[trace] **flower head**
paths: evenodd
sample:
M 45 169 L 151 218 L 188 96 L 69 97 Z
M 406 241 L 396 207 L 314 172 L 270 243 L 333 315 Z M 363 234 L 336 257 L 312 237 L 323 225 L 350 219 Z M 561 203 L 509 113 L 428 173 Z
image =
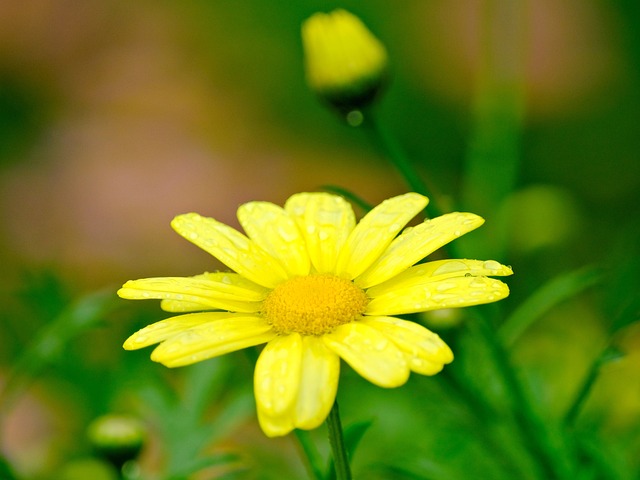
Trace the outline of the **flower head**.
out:
M 185 313 L 147 326 L 130 337 L 123 346 L 129 350 L 159 343 L 150 358 L 170 367 L 182 366 L 255 345 L 266 344 L 256 364 L 254 386 L 259 422 L 268 436 L 284 435 L 295 428 L 314 429 L 324 421 L 336 397 L 341 358 L 366 379 L 382 387 L 398 387 L 406 382 L 411 371 L 433 376 L 454 358 L 450 349 L 437 335 L 418 324 L 394 316 L 443 308 L 470 306 L 499 300 L 509 295 L 508 287 L 501 281 L 487 277 L 511 275 L 511 269 L 491 260 L 443 260 L 416 264 L 426 256 L 452 240 L 482 225 L 483 219 L 471 213 L 449 213 L 403 230 L 407 223 L 426 206 L 429 199 L 413 192 L 383 201 L 357 223 L 351 206 L 341 197 L 325 193 L 300 193 L 289 198 L 283 208 L 267 202 L 250 202 L 239 207 L 238 218 L 247 235 L 213 219 L 193 213 L 177 216 L 171 225 L 181 235 L 220 260 L 235 272 L 206 273 L 192 277 L 164 277 L 128 281 L 117 293 L 124 299 L 161 299 L 164 311 Z
M 331 104 L 346 112 L 364 107 L 374 98 L 384 81 L 387 69 L 387 54 L 383 45 L 366 27 L 357 17 L 344 10 L 339 9 L 329 13 L 316 13 L 303 23 L 302 32 L 307 81 L 312 89 Z

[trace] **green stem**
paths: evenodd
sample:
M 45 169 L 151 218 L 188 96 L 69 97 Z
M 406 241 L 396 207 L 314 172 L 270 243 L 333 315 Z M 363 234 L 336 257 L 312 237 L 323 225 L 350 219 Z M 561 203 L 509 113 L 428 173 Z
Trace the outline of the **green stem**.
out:
M 321 464 L 320 457 L 315 446 L 311 440 L 307 431 L 299 430 L 296 429 L 294 432 L 301 448 L 305 455 L 307 467 L 313 478 L 317 480 L 324 480 L 325 476 Z
M 591 391 L 594 384 L 598 377 L 602 366 L 611 361 L 621 358 L 622 354 L 618 351 L 611 348 L 607 348 L 602 352 L 594 362 L 582 383 L 572 403 L 568 409 L 564 417 L 564 425 L 568 427 L 573 427 L 578 416 Z
M 525 19 L 525 9 L 522 0 L 484 0 L 481 4 L 478 67 L 473 104 L 472 123 L 461 194 L 463 207 L 483 216 L 495 213 L 513 190 L 516 182 L 520 156 L 524 103 L 523 71 Z M 474 254 L 484 257 L 500 257 L 505 250 L 508 236 L 508 226 L 503 222 L 494 221 L 475 234 L 473 242 Z M 468 239 L 462 239 L 462 247 L 468 244 Z
M 329 439 L 332 451 L 337 480 L 351 480 L 352 477 L 341 423 L 338 404 L 336 400 L 327 419 L 327 423 L 329 434 Z
M 411 190 L 421 194 L 429 198 L 430 202 L 425 211 L 429 217 L 439 216 L 441 214 L 426 183 L 421 177 L 394 137 L 378 122 L 373 111 L 370 109 L 364 112 L 364 119 L 362 127 L 368 135 L 371 140 L 385 155 L 393 164 L 408 184 Z

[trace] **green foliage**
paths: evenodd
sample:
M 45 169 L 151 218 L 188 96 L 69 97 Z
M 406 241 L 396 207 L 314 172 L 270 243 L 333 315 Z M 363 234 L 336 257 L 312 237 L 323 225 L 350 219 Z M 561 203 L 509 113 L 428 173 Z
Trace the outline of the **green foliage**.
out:
M 109 65 L 128 71 L 120 82 L 127 85 L 131 66 L 118 56 L 123 50 L 143 66 L 155 34 L 181 55 L 165 59 L 186 77 L 196 78 L 219 96 L 202 102 L 250 122 L 247 131 L 210 135 L 206 128 L 224 123 L 215 116 L 202 121 L 202 138 L 257 136 L 255 156 L 282 151 L 287 159 L 309 151 L 328 152 L 317 165 L 305 159 L 293 170 L 247 172 L 247 190 L 275 177 L 295 176 L 307 168 L 328 169 L 349 158 L 360 168 L 320 188 L 346 197 L 363 211 L 370 209 L 372 192 L 360 192 L 371 167 L 389 189 L 429 192 L 431 215 L 461 209 L 481 214 L 488 223 L 433 257 L 493 258 L 514 267 L 510 298 L 498 305 L 463 310 L 461 324 L 438 332 L 454 350 L 456 360 L 433 378 L 414 375 L 404 387 L 387 391 L 368 384 L 344 366 L 340 386 L 344 440 L 355 477 L 375 480 L 558 479 L 635 479 L 640 468 L 640 405 L 638 401 L 638 321 L 640 317 L 640 240 L 637 224 L 639 210 L 640 4 L 636 1 L 590 2 L 570 20 L 584 18 L 606 31 L 608 18 L 616 25 L 613 44 L 589 55 L 605 73 L 603 90 L 580 97 L 579 107 L 538 105 L 546 93 L 535 84 L 544 75 L 544 61 L 527 66 L 538 74 L 528 83 L 507 64 L 494 48 L 519 48 L 492 36 L 505 33 L 490 23 L 490 12 L 481 12 L 479 52 L 464 49 L 474 30 L 457 31 L 451 62 L 433 57 L 421 23 L 434 12 L 471 20 L 474 14 L 443 3 L 417 1 L 391 7 L 388 2 L 260 2 L 236 3 L 193 0 L 126 7 L 117 1 L 95 15 L 113 16 L 112 5 L 138 15 L 143 43 L 126 52 L 126 35 L 104 38 L 110 24 L 90 33 L 98 37 L 68 54 L 34 66 L 39 57 L 26 57 L 20 45 L 37 45 L 37 24 L 0 53 L 0 164 L 3 225 L 33 221 L 15 219 L 6 188 L 32 168 L 37 175 L 19 185 L 38 190 L 39 181 L 59 181 L 40 141 L 47 136 L 82 150 L 85 131 L 115 123 L 124 130 L 149 100 L 136 90 L 134 102 L 118 89 L 95 84 L 94 57 L 108 51 Z M 114 285 L 89 293 L 62 280 L 71 274 L 55 257 L 39 263 L 49 253 L 18 249 L 28 235 L 11 237 L 8 228 L 0 233 L 3 292 L 8 294 L 0 323 L 0 416 L 3 435 L 0 480 L 120 478 L 147 480 L 304 478 L 333 479 L 335 474 L 324 428 L 281 439 L 265 439 L 258 430 L 251 388 L 254 358 L 232 355 L 171 371 L 148 360 L 148 352 L 122 352 L 125 335 L 165 314 L 118 302 Z M 303 84 L 299 23 L 316 10 L 345 6 L 371 23 L 389 50 L 394 76 L 385 95 L 364 117 L 360 128 L 351 128 L 325 111 Z M 542 224 L 521 226 L 524 217 L 503 215 L 515 195 L 539 184 L 561 188 L 576 205 L 576 231 L 563 242 L 543 242 L 534 249 L 518 248 L 509 232 L 561 228 L 562 214 L 545 224 L 545 214 L 535 216 Z M 148 428 L 149 440 L 132 469 L 117 473 L 92 453 L 84 429 L 94 417 L 113 411 L 136 415 Z M 86 259 L 82 250 L 76 256 L 100 271 L 92 281 L 121 283 L 120 273 L 109 278 L 106 258 Z M 57 19 L 43 13 L 48 25 L 62 43 L 72 40 L 66 13 Z M 468 78 L 438 77 L 434 71 L 467 59 Z M 501 2 L 513 6 L 507 23 L 523 33 L 520 2 Z M 159 36 L 151 19 L 165 16 L 176 29 Z M 211 178 L 211 204 L 225 201 L 214 185 L 228 178 Z M 177 132 L 197 132 L 190 119 L 170 126 Z M 78 115 L 82 129 L 65 137 L 67 123 Z M 79 95 L 56 93 L 60 86 L 82 84 Z M 92 219 L 97 237 L 113 217 Z M 145 215 L 127 195 L 120 191 L 133 215 Z M 87 110 L 80 108 L 101 91 L 109 94 Z M 544 26 L 563 39 L 559 19 Z M 563 11 L 533 6 L 540 18 Z M 53 236 L 49 224 L 26 231 Z M 59 44 L 34 47 L 48 56 Z M 524 207 L 544 211 L 532 196 Z M 201 85 L 184 95 L 199 99 Z M 554 45 L 543 52 L 547 61 L 554 55 Z M 175 205 L 190 205 L 191 198 L 179 198 Z M 116 110 L 117 116 L 102 118 L 104 110 Z M 233 150 L 214 152 L 215 161 Z M 35 472 L 28 467 L 46 457 Z M 91 72 L 73 67 L 89 63 Z M 50 438 L 46 449 L 37 437 Z M 89 198 L 73 198 L 80 205 Z
M 174 480 L 186 479 L 195 472 L 213 466 L 227 465 L 233 467 L 232 471 L 245 469 L 239 462 L 241 458 L 237 453 L 221 452 L 208 453 L 204 451 L 207 446 L 225 436 L 240 422 L 244 421 L 253 411 L 253 403 L 247 388 L 238 390 L 230 389 L 233 372 L 231 371 L 232 365 L 223 358 L 198 364 L 187 370 L 178 391 L 168 388 L 158 377 L 152 382 L 141 385 L 138 394 L 142 403 L 139 407 L 152 416 L 151 421 L 158 427 L 163 444 L 163 478 Z M 215 408 L 212 416 L 207 414 L 213 404 Z

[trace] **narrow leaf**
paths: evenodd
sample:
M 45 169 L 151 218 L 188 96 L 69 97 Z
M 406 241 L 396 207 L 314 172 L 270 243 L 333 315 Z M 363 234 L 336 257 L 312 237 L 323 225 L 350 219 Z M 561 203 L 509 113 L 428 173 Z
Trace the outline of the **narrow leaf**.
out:
M 512 345 L 527 328 L 556 306 L 599 282 L 603 276 L 596 267 L 585 267 L 573 272 L 562 274 L 551 280 L 536 291 L 515 310 L 500 328 L 498 333 L 505 345 Z

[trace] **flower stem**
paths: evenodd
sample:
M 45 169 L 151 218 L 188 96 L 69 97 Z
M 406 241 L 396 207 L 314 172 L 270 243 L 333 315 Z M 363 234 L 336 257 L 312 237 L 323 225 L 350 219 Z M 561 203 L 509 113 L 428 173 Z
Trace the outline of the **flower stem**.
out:
M 364 112 L 364 119 L 362 127 L 368 135 L 371 140 L 385 155 L 393 164 L 408 184 L 412 191 L 419 193 L 429 198 L 430 202 L 425 211 L 429 217 L 439 216 L 441 214 L 426 183 L 421 177 L 394 137 L 378 122 L 373 111 L 370 109 Z
M 339 408 L 336 400 L 327 419 L 327 423 L 329 434 L 329 439 L 333 456 L 335 472 L 337 480 L 351 480 L 352 477 L 345 442 L 339 412 Z
M 478 66 L 473 104 L 471 130 L 462 186 L 462 206 L 483 216 L 496 211 L 515 188 L 519 166 L 524 109 L 523 62 L 525 46 L 523 36 L 526 31 L 524 23 L 526 10 L 522 0 L 487 0 L 481 3 Z M 483 229 L 474 236 L 473 245 L 475 254 L 483 257 L 503 256 L 508 236 L 507 225 L 503 222 L 493 222 L 488 227 Z M 463 239 L 462 246 L 469 240 Z

